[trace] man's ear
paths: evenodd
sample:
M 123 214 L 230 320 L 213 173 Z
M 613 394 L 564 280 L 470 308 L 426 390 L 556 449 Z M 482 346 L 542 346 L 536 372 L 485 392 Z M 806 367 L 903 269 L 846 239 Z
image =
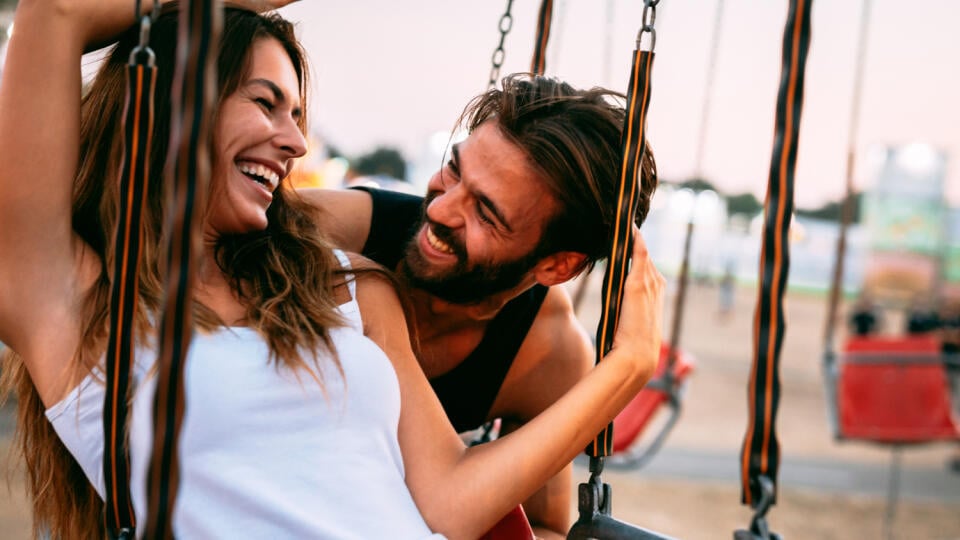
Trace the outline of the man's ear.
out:
M 550 286 L 566 282 L 572 279 L 582 272 L 587 264 L 587 256 L 582 253 L 571 251 L 562 251 L 551 254 L 540 260 L 534 268 L 534 275 L 539 283 L 546 286 Z

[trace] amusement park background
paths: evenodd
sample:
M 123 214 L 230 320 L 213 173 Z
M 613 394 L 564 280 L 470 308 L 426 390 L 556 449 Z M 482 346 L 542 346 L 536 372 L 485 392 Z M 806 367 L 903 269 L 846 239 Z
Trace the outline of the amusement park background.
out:
M 861 442 L 839 442 L 832 437 L 821 365 L 828 291 L 835 265 L 848 153 L 853 154 L 853 219 L 849 225 L 836 338 L 843 341 L 853 301 L 867 290 L 883 310 L 881 333 L 893 336 L 903 332 L 905 311 L 915 302 L 960 299 L 960 105 L 955 98 L 960 88 L 954 57 L 960 41 L 954 26 L 960 5 L 950 0 L 872 1 L 864 58 L 855 57 L 862 2 L 815 2 L 796 175 L 796 212 L 790 234 L 791 260 L 781 372 L 783 391 L 778 427 L 782 456 L 778 503 L 768 515 L 773 530 L 789 538 L 851 538 L 960 539 L 960 476 L 947 465 L 960 450 L 960 444 L 937 442 L 898 449 Z M 664 321 L 672 319 L 687 222 L 694 222 L 690 261 L 691 279 L 681 323 L 680 345 L 697 363 L 684 394 L 682 416 L 660 453 L 644 468 L 608 470 L 603 476 L 614 486 L 614 516 L 678 538 L 722 538 L 749 524 L 751 510 L 740 505 L 738 453 L 747 423 L 747 394 L 762 219 L 759 210 L 766 190 L 786 2 L 727 0 L 716 25 L 717 1 L 665 2 L 658 7 L 656 57 L 648 131 L 662 181 L 643 232 L 658 267 L 671 281 Z M 334 188 L 366 182 L 421 194 L 450 142 L 464 135 L 451 131 L 464 103 L 486 88 L 505 0 L 467 3 L 429 0 L 324 3 L 305 0 L 281 10 L 297 22 L 312 63 L 311 150 L 294 179 L 300 185 Z M 618 0 L 558 0 L 545 71 L 581 87 L 599 85 L 624 91 L 643 3 Z M 528 70 L 539 0 L 514 0 L 502 74 Z M 15 461 L 10 491 L 0 489 L 0 538 L 26 538 L 29 515 Z M 599 275 L 589 276 L 580 316 L 586 328 L 594 329 L 599 313 Z M 14 422 L 10 403 L 0 410 L 0 457 L 6 453 Z M 721 304 L 721 283 L 735 283 L 731 306 Z M 853 81 L 858 62 L 863 71 L 863 87 L 856 93 Z M 9 10 L 0 12 L 0 26 L 9 27 Z M 576 478 L 586 481 L 585 467 L 577 463 Z

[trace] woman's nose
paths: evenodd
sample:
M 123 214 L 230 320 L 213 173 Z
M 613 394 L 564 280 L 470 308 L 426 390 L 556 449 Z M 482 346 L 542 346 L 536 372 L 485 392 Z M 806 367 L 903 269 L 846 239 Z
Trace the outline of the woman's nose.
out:
M 295 158 L 302 157 L 307 152 L 307 139 L 294 119 L 290 119 L 283 122 L 280 133 L 276 136 L 276 144 L 290 156 Z

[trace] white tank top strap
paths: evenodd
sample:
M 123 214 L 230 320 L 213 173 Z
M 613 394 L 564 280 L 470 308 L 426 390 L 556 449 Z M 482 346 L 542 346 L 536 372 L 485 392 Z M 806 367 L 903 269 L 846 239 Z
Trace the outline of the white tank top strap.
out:
M 356 276 L 352 273 L 347 273 L 343 276 L 346 281 L 350 296 L 350 300 L 338 306 L 339 312 L 345 317 L 352 327 L 361 332 L 363 328 L 362 319 L 359 306 L 356 300 Z M 338 249 L 333 250 L 342 268 L 348 270 L 352 268 L 349 258 L 346 253 Z

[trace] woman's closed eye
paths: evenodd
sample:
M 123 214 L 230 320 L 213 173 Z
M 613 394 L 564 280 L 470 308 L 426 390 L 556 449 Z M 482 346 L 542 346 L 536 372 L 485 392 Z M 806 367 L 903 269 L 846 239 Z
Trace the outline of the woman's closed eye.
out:
M 266 111 L 271 112 L 275 107 L 273 102 L 267 98 L 262 97 L 254 98 L 254 102 L 263 107 Z

